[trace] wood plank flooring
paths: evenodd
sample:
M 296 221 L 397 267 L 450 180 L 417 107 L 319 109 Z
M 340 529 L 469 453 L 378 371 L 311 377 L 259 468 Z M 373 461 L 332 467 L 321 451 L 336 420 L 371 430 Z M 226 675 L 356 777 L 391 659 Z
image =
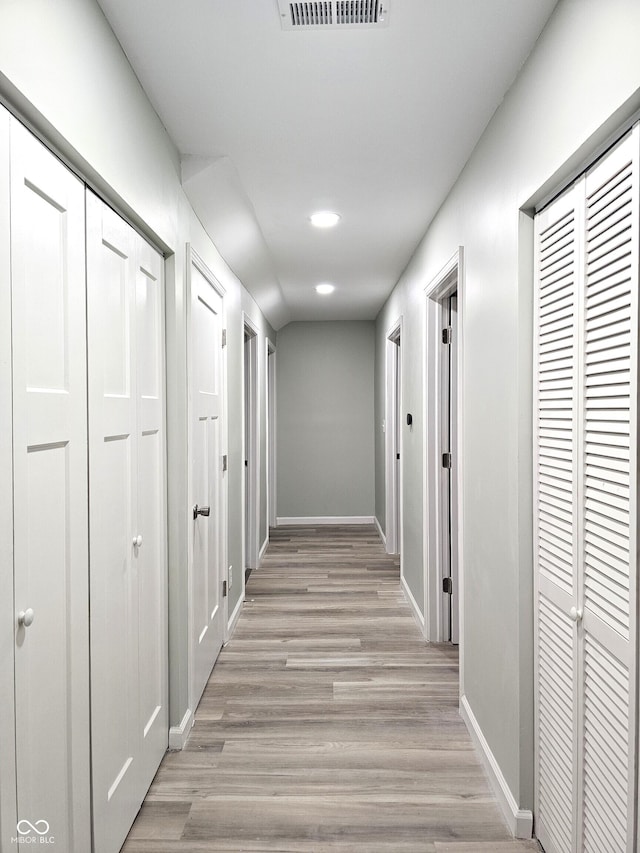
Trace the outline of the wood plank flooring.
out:
M 166 755 L 123 849 L 124 853 L 198 853 L 202 851 L 299 853 L 337 851 L 361 853 L 522 853 L 541 850 L 535 842 L 515 842 L 509 835 L 458 711 L 457 650 L 447 645 L 425 645 L 400 590 L 398 560 L 387 556 L 373 526 L 274 529 L 262 566 L 249 578 L 246 601 L 233 638 L 220 656 L 197 711 L 195 726 L 184 750 Z

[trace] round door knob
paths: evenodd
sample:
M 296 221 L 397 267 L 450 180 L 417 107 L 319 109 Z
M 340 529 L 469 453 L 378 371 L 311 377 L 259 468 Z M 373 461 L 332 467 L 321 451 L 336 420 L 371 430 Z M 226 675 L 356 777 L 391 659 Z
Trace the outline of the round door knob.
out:
M 133 538 L 133 545 L 137 547 L 141 546 L 143 542 L 143 536 L 139 534 Z
M 29 627 L 34 621 L 34 611 L 31 607 L 25 611 L 20 611 L 18 615 L 18 622 L 19 626 Z
M 573 605 L 570 609 L 569 614 L 572 621 L 577 622 L 581 621 L 583 613 L 582 610 L 578 609 Z

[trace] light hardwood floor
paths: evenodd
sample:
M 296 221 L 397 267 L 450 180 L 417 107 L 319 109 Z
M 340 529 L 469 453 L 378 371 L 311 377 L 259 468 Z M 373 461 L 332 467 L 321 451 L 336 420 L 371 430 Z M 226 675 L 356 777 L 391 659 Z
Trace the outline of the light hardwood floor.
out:
M 200 853 L 204 851 L 279 851 L 283 853 L 350 851 L 357 853 L 521 853 L 541 850 L 535 842 L 513 842 L 503 821 L 458 710 L 457 650 L 447 645 L 425 645 L 399 587 L 398 560 L 387 556 L 373 526 L 312 528 L 279 528 L 271 532 L 271 542 L 261 568 L 249 577 L 246 601 L 233 639 L 221 653 L 196 714 L 196 723 L 185 749 L 166 756 L 123 849 L 124 853 Z

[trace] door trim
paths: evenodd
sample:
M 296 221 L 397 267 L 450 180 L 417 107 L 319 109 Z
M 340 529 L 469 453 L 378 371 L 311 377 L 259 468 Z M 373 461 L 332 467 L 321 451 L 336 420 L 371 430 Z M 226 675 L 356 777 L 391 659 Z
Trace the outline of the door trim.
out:
M 260 489 L 259 475 L 260 457 L 259 396 L 258 371 L 259 373 L 258 328 L 243 310 L 242 315 L 243 343 L 242 376 L 242 461 L 247 460 L 249 473 L 249 495 L 246 494 L 246 476 L 242 476 L 242 499 L 243 515 L 242 546 L 243 562 L 241 569 L 243 599 L 245 591 L 245 568 L 256 569 L 259 563 L 259 511 Z M 249 408 L 247 412 L 245 382 L 246 384 L 244 349 L 249 342 L 249 358 L 251 362 L 251 371 L 249 391 Z M 247 426 L 250 438 L 248 448 L 246 438 Z M 249 340 L 245 343 L 243 335 L 249 335 Z M 246 517 L 247 502 L 249 506 L 249 517 Z M 250 529 L 247 538 L 247 525 Z
M 441 381 L 443 365 L 442 348 L 443 300 L 454 292 L 458 292 L 457 345 L 457 428 L 456 445 L 453 451 L 456 455 L 457 514 L 458 518 L 458 609 L 462 616 L 464 587 L 463 576 L 463 515 L 462 508 L 464 459 L 462 454 L 464 429 L 463 422 L 463 377 L 464 283 L 464 251 L 461 245 L 437 274 L 425 288 L 424 337 L 425 342 L 423 384 L 424 416 L 423 448 L 424 468 L 423 493 L 424 521 L 424 589 L 425 637 L 428 641 L 443 642 L 442 583 L 443 576 L 440 535 L 442 506 L 441 471 Z M 463 675 L 464 633 L 464 620 L 459 618 L 460 674 L 460 696 L 464 695 Z
M 388 554 L 400 554 L 402 578 L 402 530 L 403 506 L 400 470 L 403 462 L 401 413 L 402 409 L 402 366 L 401 355 L 403 332 L 403 318 L 401 315 L 390 327 L 385 336 L 385 546 Z M 396 456 L 400 453 L 400 466 L 396 466 Z
M 265 547 L 268 543 L 270 527 L 275 527 L 277 523 L 277 508 L 276 487 L 277 465 L 276 426 L 277 419 L 276 406 L 276 346 L 267 338 L 265 342 L 266 360 L 266 417 L 267 479 L 266 534 Z
M 14 649 L 15 637 L 13 527 L 13 446 L 12 355 L 11 344 L 12 322 L 11 300 L 10 203 L 10 115 L 0 106 L 0 409 L 9 415 L 6 422 L 11 427 L 0 430 L 0 601 L 2 605 L 0 613 L 0 693 L 9 700 L 5 703 L 7 716 L 0 730 L 0 753 L 8 758 L 0 764 L 0 849 L 14 835 L 17 822 L 14 684 Z

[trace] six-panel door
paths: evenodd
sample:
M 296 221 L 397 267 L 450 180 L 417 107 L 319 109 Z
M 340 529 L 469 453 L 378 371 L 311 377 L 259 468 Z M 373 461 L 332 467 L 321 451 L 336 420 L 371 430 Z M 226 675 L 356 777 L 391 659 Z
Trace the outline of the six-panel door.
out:
M 224 529 L 222 443 L 222 298 L 196 265 L 192 262 L 191 267 L 191 441 L 192 493 L 193 505 L 208 507 L 208 515 L 198 513 L 192 520 L 192 692 L 192 708 L 197 706 L 223 642 L 224 624 L 222 590 L 224 549 L 222 535 Z
M 14 835 L 24 843 L 46 839 L 61 851 L 90 851 L 89 768 L 88 564 L 84 192 L 83 184 L 15 120 L 11 121 L 11 257 L 13 366 L 15 665 L 17 819 Z
M 92 745 L 94 837 L 95 853 L 114 853 L 120 849 L 167 747 L 166 671 L 167 667 L 165 515 L 165 445 L 163 375 L 163 304 L 161 258 L 124 221 L 92 193 L 87 192 L 87 286 L 89 354 L 89 434 Z

